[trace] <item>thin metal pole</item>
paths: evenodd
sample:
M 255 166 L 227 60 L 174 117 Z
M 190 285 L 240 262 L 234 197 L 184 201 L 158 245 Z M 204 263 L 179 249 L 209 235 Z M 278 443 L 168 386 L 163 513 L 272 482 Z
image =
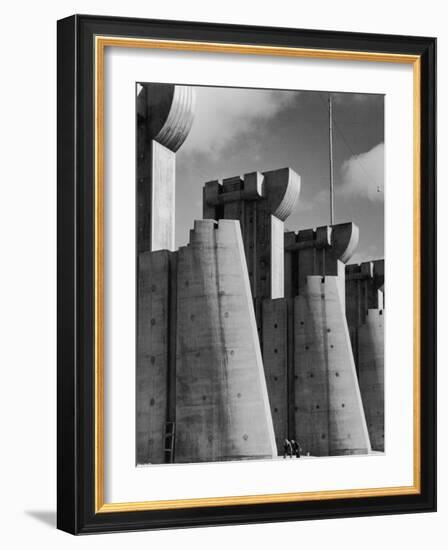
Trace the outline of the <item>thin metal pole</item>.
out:
M 334 191 L 333 168 L 333 124 L 332 120 L 333 116 L 332 111 L 332 97 L 330 93 L 328 97 L 329 121 L 329 145 L 330 167 L 330 224 L 333 225 L 334 223 Z

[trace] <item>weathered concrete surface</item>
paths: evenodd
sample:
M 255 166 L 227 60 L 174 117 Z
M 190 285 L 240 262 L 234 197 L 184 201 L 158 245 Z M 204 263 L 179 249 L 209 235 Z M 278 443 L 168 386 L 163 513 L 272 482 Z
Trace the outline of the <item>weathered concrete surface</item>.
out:
M 262 353 L 269 398 L 278 453 L 280 456 L 283 452 L 283 445 L 284 439 L 289 437 L 288 428 L 288 341 L 288 329 L 287 304 L 285 299 L 278 299 L 274 300 L 264 299 L 262 306 Z
M 290 167 L 263 173 L 253 172 L 223 180 L 222 184 L 218 181 L 206 182 L 203 192 L 203 217 L 215 219 L 233 219 L 239 221 L 241 229 L 259 336 L 262 347 L 263 361 L 276 437 L 278 452 L 282 454 L 284 437 L 289 437 L 290 412 L 288 393 L 291 389 L 289 364 L 292 353 L 288 353 L 288 341 L 287 304 L 283 301 L 285 280 L 284 267 L 284 222 L 296 207 L 300 191 L 300 178 Z
M 289 309 L 289 326 L 288 347 L 293 349 L 293 359 L 290 351 L 288 360 L 289 382 L 288 396 L 290 413 L 289 418 L 289 436 L 299 440 L 304 451 L 317 456 L 365 453 L 369 452 L 370 445 L 345 314 L 345 264 L 356 249 L 359 235 L 358 229 L 352 222 L 332 226 L 285 233 L 285 294 Z
M 284 294 L 284 222 L 296 207 L 300 192 L 300 176 L 288 167 L 263 173 L 256 172 L 224 179 L 221 184 L 218 180 L 205 183 L 203 194 L 203 219 L 234 219 L 240 222 L 253 298 L 281 298 Z
M 137 227 L 138 234 L 137 247 L 139 252 L 162 250 L 174 250 L 175 204 L 175 154 L 187 137 L 193 121 L 195 102 L 194 88 L 167 84 L 145 84 L 140 85 L 137 97 Z
M 195 229 L 191 233 L 190 245 L 178 251 L 177 366 L 176 395 L 176 429 L 175 462 L 221 461 L 250 458 L 271 458 L 277 455 L 274 433 L 265 380 L 239 223 L 235 221 L 221 220 L 218 225 L 213 220 L 195 221 Z
M 308 275 L 331 275 L 338 276 L 338 283 L 341 287 L 340 292 L 345 309 L 345 290 L 344 265 L 349 259 L 357 247 L 359 236 L 359 228 L 354 224 L 349 222 L 332 226 L 324 226 L 313 229 L 302 230 L 297 233 L 293 232 L 285 232 L 285 287 L 287 291 L 286 296 L 294 296 L 300 293 L 300 288 L 306 285 Z
M 384 283 L 384 259 L 360 264 L 347 265 L 346 270 L 346 312 L 350 335 L 369 432 L 373 449 L 384 452 L 384 324 L 385 318 L 383 293 Z
M 139 93 L 139 100 L 144 102 L 146 99 L 148 133 L 149 139 L 155 140 L 175 153 L 184 142 L 190 131 L 194 120 L 195 104 L 195 95 L 194 88 L 187 86 L 181 86 L 172 84 L 146 83 L 141 85 L 143 86 L 146 97 Z
M 136 463 L 160 463 L 166 461 L 165 443 L 166 423 L 174 421 L 175 402 L 176 304 L 176 254 L 168 252 L 174 250 L 175 204 L 175 153 L 186 139 L 191 127 L 194 111 L 194 91 L 191 87 L 157 84 L 143 84 L 138 86 L 137 101 L 137 315 L 136 408 Z
M 138 267 L 139 282 L 138 286 L 137 333 L 136 400 L 136 458 L 138 464 L 153 463 L 163 463 L 165 459 L 164 447 L 165 425 L 167 418 L 170 346 L 169 332 L 170 322 L 170 252 L 166 251 L 140 253 Z
M 366 322 L 358 330 L 358 377 L 372 449 L 383 452 L 385 448 L 384 429 L 384 332 L 385 310 L 372 309 L 367 311 Z
M 152 171 L 151 185 L 152 183 L 151 212 L 150 220 L 151 226 L 151 250 L 169 250 L 173 251 L 175 247 L 175 153 L 152 139 L 151 143 Z
M 357 328 L 365 323 L 368 309 L 384 309 L 384 296 L 383 292 L 384 282 L 384 260 L 376 260 L 357 264 L 351 264 L 346 266 L 346 275 L 345 279 L 346 289 L 346 311 L 348 324 L 351 330 Z
M 303 450 L 317 456 L 352 454 L 364 454 L 370 452 L 370 443 L 358 385 L 338 277 L 332 276 L 309 276 L 299 295 L 295 299 L 294 331 L 295 377 L 295 424 L 296 438 L 300 441 Z

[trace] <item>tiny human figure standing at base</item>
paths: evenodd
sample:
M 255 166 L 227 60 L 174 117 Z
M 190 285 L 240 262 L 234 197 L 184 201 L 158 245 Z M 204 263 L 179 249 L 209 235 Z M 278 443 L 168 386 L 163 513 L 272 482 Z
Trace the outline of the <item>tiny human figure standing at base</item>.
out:
M 291 441 L 291 451 L 290 458 L 293 458 L 293 454 L 295 454 L 296 442 L 293 438 Z
M 296 457 L 296 458 L 300 458 L 301 456 L 302 449 L 298 441 L 292 440 L 292 450 Z
M 291 459 L 292 457 L 293 451 L 292 442 L 285 438 L 283 446 L 284 450 L 284 454 L 283 458 L 286 458 L 287 454 Z

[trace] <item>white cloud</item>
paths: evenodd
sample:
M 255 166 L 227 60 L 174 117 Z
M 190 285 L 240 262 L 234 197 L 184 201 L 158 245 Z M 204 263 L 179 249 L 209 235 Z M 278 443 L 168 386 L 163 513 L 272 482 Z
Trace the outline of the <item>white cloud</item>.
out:
M 367 152 L 353 156 L 344 162 L 341 167 L 341 178 L 342 184 L 340 188 L 340 193 L 350 197 L 360 196 L 365 197 L 374 202 L 379 202 L 384 201 L 384 143 L 380 143 Z
M 228 88 L 196 87 L 196 111 L 192 128 L 183 149 L 193 150 L 208 153 L 218 153 L 238 136 L 255 131 L 260 124 L 276 115 L 282 110 L 293 102 L 298 92 Z

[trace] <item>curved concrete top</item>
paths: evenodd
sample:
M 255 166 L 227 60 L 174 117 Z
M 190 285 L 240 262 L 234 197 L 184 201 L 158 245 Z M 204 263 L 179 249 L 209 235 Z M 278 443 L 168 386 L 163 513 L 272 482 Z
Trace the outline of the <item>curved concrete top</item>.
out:
M 309 248 L 323 249 L 323 248 L 331 250 L 333 256 L 341 261 L 345 263 L 351 258 L 357 247 L 359 239 L 359 229 L 353 222 L 349 222 L 330 226 L 323 226 L 316 228 L 316 230 L 311 229 L 301 230 L 297 233 L 293 232 L 285 232 L 285 248 L 288 250 L 299 250 Z
M 331 244 L 336 255 L 344 264 L 351 258 L 357 247 L 359 240 L 359 228 L 351 222 L 341 224 L 333 225 L 331 233 Z
M 195 105 L 195 92 L 193 88 L 188 86 L 181 86 L 170 84 L 151 84 L 142 84 L 142 89 L 139 95 L 146 104 L 146 113 L 142 113 L 142 109 L 138 107 L 140 114 L 146 115 L 149 133 L 149 139 L 152 139 L 163 145 L 175 153 L 181 146 L 190 132 L 194 117 Z
M 263 185 L 265 198 L 266 197 L 271 214 L 283 221 L 285 221 L 295 209 L 299 198 L 301 185 L 301 178 L 295 171 L 288 167 L 286 168 L 264 172 L 264 181 Z
M 283 221 L 295 210 L 300 195 L 301 179 L 299 175 L 289 167 L 286 167 L 261 173 L 257 172 L 246 173 L 243 178 L 239 176 L 223 179 L 221 185 L 217 179 L 204 184 L 204 203 L 211 206 L 242 200 L 264 200 L 266 209 L 269 213 Z
M 373 280 L 374 286 L 377 289 L 382 290 L 384 285 L 384 259 L 377 260 L 373 260 L 364 262 L 357 264 L 351 264 L 346 266 L 346 276 L 348 280 L 363 279 L 369 279 Z

